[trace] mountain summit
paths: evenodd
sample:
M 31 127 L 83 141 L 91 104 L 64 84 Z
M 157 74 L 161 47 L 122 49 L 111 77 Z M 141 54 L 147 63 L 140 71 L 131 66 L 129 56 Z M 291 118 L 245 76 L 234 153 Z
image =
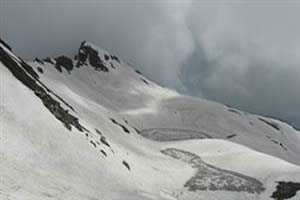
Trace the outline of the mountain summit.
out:
M 230 200 L 267 200 L 300 199 L 300 133 L 291 126 L 278 120 L 252 114 L 212 101 L 181 95 L 174 91 L 162 87 L 148 79 L 140 72 L 113 55 L 89 42 L 82 42 L 74 59 L 63 56 L 55 58 L 36 59 L 29 63 L 15 55 L 7 43 L 0 39 L 0 133 L 1 146 L 0 151 L 0 199 L 20 199 L 24 200 L 45 199 L 73 199 L 94 200 L 98 199 L 131 200 L 189 200 L 198 199 L 213 200 L 217 199 Z

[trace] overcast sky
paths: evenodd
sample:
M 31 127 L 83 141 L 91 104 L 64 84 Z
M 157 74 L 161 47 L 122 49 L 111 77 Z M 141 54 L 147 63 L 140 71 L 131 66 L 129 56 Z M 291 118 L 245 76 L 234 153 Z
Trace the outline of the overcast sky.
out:
M 300 1 L 292 0 L 273 1 L 267 0 L 242 1 L 190 0 L 104 0 L 0 0 L 0 36 L 9 43 L 17 54 L 25 58 L 65 55 L 73 56 L 77 50 L 81 41 L 88 40 L 101 47 L 106 49 L 132 64 L 157 82 L 186 94 L 203 97 L 225 103 L 246 111 L 268 115 L 288 121 L 296 126 L 300 126 Z

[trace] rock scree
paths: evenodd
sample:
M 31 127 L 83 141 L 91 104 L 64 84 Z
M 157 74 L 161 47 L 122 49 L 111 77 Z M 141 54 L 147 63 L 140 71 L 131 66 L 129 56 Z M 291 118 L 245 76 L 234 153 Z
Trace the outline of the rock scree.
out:
M 276 191 L 270 196 L 276 200 L 282 200 L 291 198 L 295 196 L 298 190 L 299 192 L 300 188 L 300 183 L 294 182 L 289 182 L 279 181 L 277 187 L 276 186 Z
M 196 174 L 192 178 L 186 182 L 184 186 L 190 191 L 194 192 L 201 191 L 220 191 L 218 190 L 237 192 L 243 192 L 254 193 L 258 194 L 265 190 L 261 182 L 251 177 L 232 171 L 224 170 L 211 165 L 204 162 L 200 157 L 195 154 L 182 150 L 173 148 L 169 148 L 161 151 L 161 153 L 171 157 L 182 161 L 188 164 L 197 170 Z

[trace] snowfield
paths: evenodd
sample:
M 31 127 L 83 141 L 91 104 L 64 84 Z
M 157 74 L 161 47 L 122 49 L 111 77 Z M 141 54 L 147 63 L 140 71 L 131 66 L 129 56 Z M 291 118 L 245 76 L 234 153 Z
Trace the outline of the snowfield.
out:
M 0 40 L 0 179 L 0 199 L 7 200 L 73 199 L 96 200 L 197 200 L 267 200 L 300 199 L 300 133 L 289 125 L 277 120 L 244 112 L 216 102 L 181 95 L 176 92 L 160 86 L 149 79 L 114 55 L 86 41 L 81 44 L 74 60 L 63 56 L 56 58 L 36 59 L 31 62 L 26 62 L 14 54 L 6 43 Z

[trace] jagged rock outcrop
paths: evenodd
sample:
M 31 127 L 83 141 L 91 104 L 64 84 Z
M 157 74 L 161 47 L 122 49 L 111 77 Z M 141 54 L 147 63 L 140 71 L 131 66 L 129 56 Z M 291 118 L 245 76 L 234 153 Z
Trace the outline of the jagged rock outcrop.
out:
M 103 61 L 98 54 L 98 51 L 92 48 L 92 47 L 84 44 L 86 44 L 85 40 L 83 43 L 82 41 L 78 54 L 78 60 L 77 67 L 79 67 L 85 64 L 87 64 L 87 61 L 89 61 L 89 63 L 95 70 L 100 71 L 108 72 L 109 70 L 105 65 Z

